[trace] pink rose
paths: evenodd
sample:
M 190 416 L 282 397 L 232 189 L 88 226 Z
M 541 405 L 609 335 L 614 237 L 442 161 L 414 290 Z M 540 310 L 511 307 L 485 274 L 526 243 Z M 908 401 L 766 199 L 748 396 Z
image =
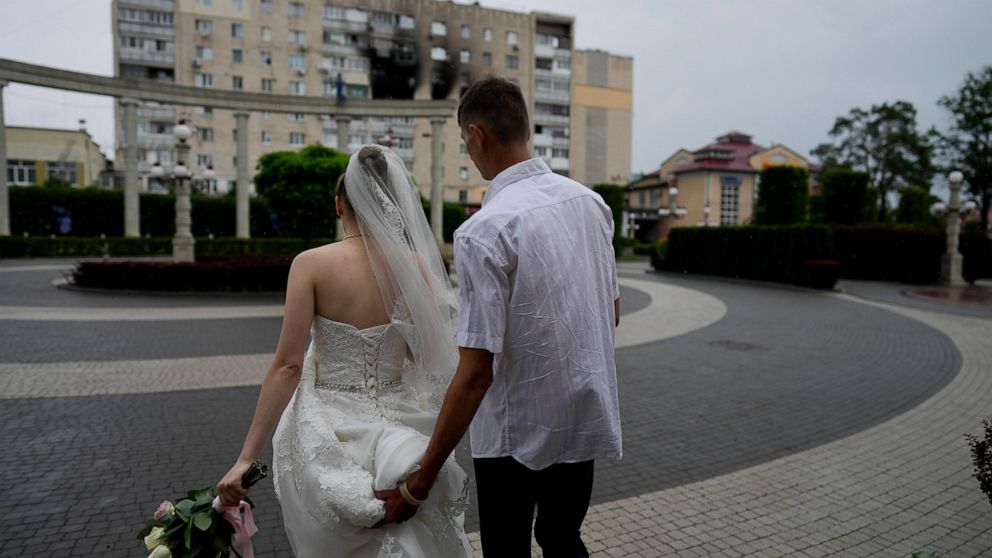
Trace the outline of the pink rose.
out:
M 165 516 L 165 515 L 172 514 L 174 509 L 174 505 L 170 501 L 166 500 L 161 503 L 153 514 L 153 519 L 158 520 Z

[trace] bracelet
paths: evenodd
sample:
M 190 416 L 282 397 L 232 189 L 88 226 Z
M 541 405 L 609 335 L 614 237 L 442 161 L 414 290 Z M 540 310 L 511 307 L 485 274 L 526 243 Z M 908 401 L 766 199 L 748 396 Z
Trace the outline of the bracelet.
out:
M 411 494 L 407 486 L 406 481 L 403 481 L 399 486 L 399 490 L 401 495 L 405 501 L 411 505 L 420 507 L 426 500 L 426 498 L 423 500 L 418 499 Z

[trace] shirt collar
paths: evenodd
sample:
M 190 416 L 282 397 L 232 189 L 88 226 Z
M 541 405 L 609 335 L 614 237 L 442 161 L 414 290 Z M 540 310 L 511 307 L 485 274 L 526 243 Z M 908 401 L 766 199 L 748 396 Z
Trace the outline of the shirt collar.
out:
M 531 158 L 531 159 L 517 163 L 505 169 L 493 178 L 483 199 L 482 206 L 491 200 L 509 185 L 524 179 L 551 172 L 550 168 L 547 165 L 541 158 Z

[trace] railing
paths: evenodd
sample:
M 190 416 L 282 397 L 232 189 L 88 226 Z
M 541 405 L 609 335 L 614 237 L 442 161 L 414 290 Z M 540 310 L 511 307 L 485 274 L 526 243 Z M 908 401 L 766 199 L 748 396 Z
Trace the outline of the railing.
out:
M 570 102 L 570 93 L 565 91 L 560 91 L 541 89 L 535 89 L 535 100 L 542 101 L 555 101 Z
M 556 157 L 551 157 L 549 166 L 552 170 L 556 170 L 565 171 L 569 170 L 570 166 L 570 161 L 568 158 Z
M 151 52 L 139 49 L 123 48 L 119 50 L 119 56 L 122 61 L 136 61 L 146 63 L 169 65 L 174 65 L 175 55 L 171 52 Z
M 556 48 L 553 53 L 555 58 L 565 58 L 570 59 L 572 56 L 572 51 L 568 49 Z
M 155 106 L 139 105 L 137 108 L 137 117 L 140 119 L 154 119 L 171 122 L 175 120 L 176 112 L 174 107 L 170 106 Z
M 122 6 L 133 6 L 150 7 L 172 12 L 175 8 L 175 4 L 174 0 L 119 0 L 118 4 Z
M 552 145 L 553 139 L 550 134 L 535 134 L 533 137 L 533 145 L 537 147 L 548 147 Z
M 175 35 L 175 30 L 173 26 L 168 26 L 156 25 L 123 21 L 118 21 L 119 32 L 124 33 L 138 33 L 146 35 L 151 35 L 166 38 L 173 38 Z
M 536 124 L 561 125 L 570 125 L 570 117 L 561 115 L 545 114 L 535 113 L 533 119 Z
M 551 144 L 554 147 L 558 147 L 569 148 L 571 144 L 569 137 L 553 137 Z
M 137 135 L 137 142 L 140 147 L 170 147 L 174 145 L 176 140 L 172 134 L 160 134 L 146 133 L 139 131 Z
M 321 51 L 326 54 L 349 55 L 362 55 L 364 49 L 360 50 L 356 45 L 347 45 L 327 44 L 325 43 L 321 45 Z
M 327 29 L 364 33 L 369 32 L 369 23 L 353 22 L 343 20 L 327 18 L 323 18 L 323 26 Z

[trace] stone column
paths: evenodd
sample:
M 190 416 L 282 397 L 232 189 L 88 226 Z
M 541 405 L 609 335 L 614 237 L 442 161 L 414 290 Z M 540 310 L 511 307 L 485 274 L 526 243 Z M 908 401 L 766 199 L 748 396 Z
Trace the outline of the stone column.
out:
M 131 98 L 122 98 L 121 103 L 124 109 L 124 152 L 125 162 L 124 205 L 124 237 L 140 237 L 140 220 L 138 174 L 137 147 L 137 116 L 136 112 L 138 101 Z
M 177 141 L 175 148 L 177 161 L 173 171 L 174 177 L 174 186 L 176 198 L 175 207 L 175 233 L 173 239 L 173 262 L 191 262 L 195 261 L 194 248 L 195 241 L 191 233 L 191 202 L 190 198 L 191 182 L 191 174 L 187 160 L 190 148 L 186 141 Z
M 3 90 L 9 83 L 0 79 L 0 236 L 10 236 L 11 232 L 10 225 L 9 191 L 8 192 L 7 173 L 6 139 L 3 100 Z
M 955 171 L 949 174 L 950 197 L 947 209 L 946 242 L 947 242 L 946 251 L 942 258 L 942 264 L 941 283 L 945 286 L 955 287 L 962 286 L 966 284 L 962 276 L 962 257 L 958 251 L 960 223 L 960 193 L 963 176 L 961 172 Z
M 237 164 L 236 203 L 236 237 L 241 238 L 250 238 L 250 228 L 248 160 L 248 121 L 249 113 L 245 112 L 235 112 L 237 136 Z
M 345 154 L 350 154 L 349 145 L 349 132 L 351 116 L 339 115 L 335 117 L 337 129 L 337 143 L 338 151 Z M 339 241 L 344 238 L 344 231 L 341 218 L 336 218 L 336 237 Z
M 432 146 L 431 153 L 431 226 L 436 241 L 439 245 L 444 243 L 443 232 L 443 207 L 444 203 L 443 196 L 442 173 L 442 149 L 444 118 L 430 118 Z

